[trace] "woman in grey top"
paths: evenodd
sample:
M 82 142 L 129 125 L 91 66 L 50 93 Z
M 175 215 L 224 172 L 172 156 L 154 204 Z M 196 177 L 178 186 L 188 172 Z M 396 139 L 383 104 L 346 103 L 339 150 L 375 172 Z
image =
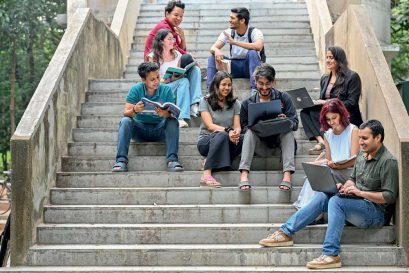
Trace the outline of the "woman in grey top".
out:
M 201 129 L 197 146 L 200 154 L 206 158 L 204 166 L 204 172 L 200 180 L 200 185 L 208 187 L 221 187 L 221 185 L 212 175 L 212 170 L 229 168 L 234 157 L 240 154 L 242 143 L 240 121 L 240 104 L 233 95 L 232 84 L 232 77 L 227 73 L 223 71 L 219 71 L 215 75 L 209 87 L 209 95 L 200 100 L 199 110 L 202 121 L 200 128 Z

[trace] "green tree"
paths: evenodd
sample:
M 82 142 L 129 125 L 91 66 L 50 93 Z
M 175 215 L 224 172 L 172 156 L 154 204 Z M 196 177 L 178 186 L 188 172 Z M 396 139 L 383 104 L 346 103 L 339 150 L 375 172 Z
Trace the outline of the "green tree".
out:
M 66 9 L 65 1 L 51 0 L 0 0 L 0 104 L 0 151 L 3 169 L 7 169 L 6 155 L 9 150 L 9 143 L 10 137 L 19 121 L 33 94 L 61 38 L 63 33 L 63 29 L 57 25 L 54 19 L 60 13 L 65 13 Z
M 398 44 L 400 46 L 400 50 L 397 56 L 393 59 L 392 64 L 392 74 L 396 82 L 404 80 L 409 80 L 409 0 L 393 0 L 392 3 L 392 18 L 391 22 L 392 34 L 392 43 Z

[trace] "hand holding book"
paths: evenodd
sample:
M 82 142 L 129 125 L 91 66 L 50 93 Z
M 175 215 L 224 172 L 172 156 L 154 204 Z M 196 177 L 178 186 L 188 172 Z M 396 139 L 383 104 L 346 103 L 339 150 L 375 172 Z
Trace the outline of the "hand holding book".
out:
M 144 103 L 146 109 L 145 111 L 141 113 L 150 114 L 156 114 L 160 116 L 164 116 L 162 115 L 153 109 L 157 108 L 168 111 L 173 117 L 178 118 L 180 113 L 180 108 L 176 105 L 174 103 L 168 102 L 163 103 L 152 101 L 146 98 L 142 98 L 142 102 Z

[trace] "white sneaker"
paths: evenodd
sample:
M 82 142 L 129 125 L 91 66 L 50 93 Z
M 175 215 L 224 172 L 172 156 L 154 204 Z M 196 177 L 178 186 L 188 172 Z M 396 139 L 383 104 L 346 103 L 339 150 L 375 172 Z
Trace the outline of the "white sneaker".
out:
M 197 103 L 195 103 L 191 105 L 190 108 L 190 115 L 194 117 L 198 117 L 199 109 L 199 104 Z
M 188 128 L 189 126 L 187 122 L 182 119 L 180 119 L 178 120 L 179 124 L 179 128 Z

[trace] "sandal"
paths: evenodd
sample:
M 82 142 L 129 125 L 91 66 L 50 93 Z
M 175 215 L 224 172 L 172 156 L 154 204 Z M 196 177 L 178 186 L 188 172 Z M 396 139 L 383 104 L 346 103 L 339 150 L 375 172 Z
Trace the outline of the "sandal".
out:
M 219 188 L 221 187 L 221 185 L 213 176 L 209 175 L 210 176 L 202 176 L 200 180 L 200 186 L 206 187 Z
M 309 155 L 320 155 L 323 150 L 325 150 L 325 146 L 324 143 L 320 142 L 318 142 L 313 148 L 309 149 Z
M 126 172 L 128 171 L 127 164 L 126 162 L 116 162 L 112 169 L 112 172 Z
M 184 170 L 183 166 L 178 162 L 176 161 L 170 161 L 169 163 L 168 161 L 167 170 L 169 172 L 183 172 Z
M 247 180 L 244 180 L 240 181 L 240 182 L 238 186 L 239 190 L 243 191 L 247 191 L 251 190 L 251 186 L 249 181 Z
M 283 180 L 279 186 L 279 189 L 285 191 L 290 191 L 292 188 L 292 186 L 291 182 Z

